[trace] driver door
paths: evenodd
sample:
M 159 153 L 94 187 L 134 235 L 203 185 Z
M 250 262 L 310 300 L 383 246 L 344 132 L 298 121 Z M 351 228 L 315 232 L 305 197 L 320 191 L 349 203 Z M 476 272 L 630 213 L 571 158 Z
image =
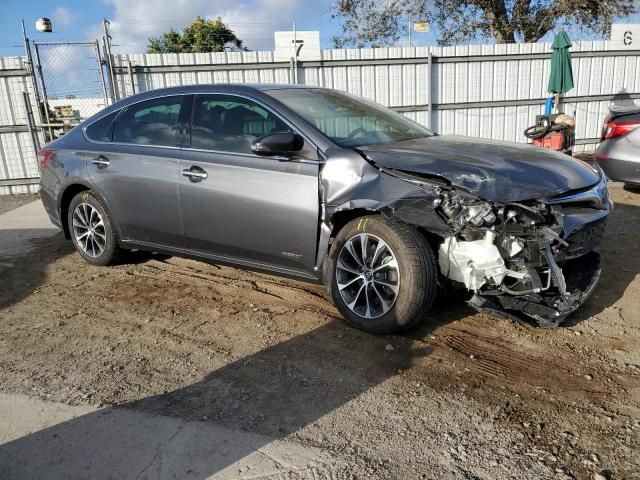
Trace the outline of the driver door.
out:
M 179 188 L 186 243 L 189 249 L 235 263 L 277 270 L 287 273 L 312 276 L 315 262 L 319 216 L 318 159 L 316 151 L 307 143 L 299 158 L 291 159 L 259 156 L 251 153 L 251 143 L 257 136 L 291 129 L 287 124 L 261 104 L 244 97 L 226 94 L 197 94 L 194 98 L 191 128 L 184 145 L 180 162 L 181 179 Z

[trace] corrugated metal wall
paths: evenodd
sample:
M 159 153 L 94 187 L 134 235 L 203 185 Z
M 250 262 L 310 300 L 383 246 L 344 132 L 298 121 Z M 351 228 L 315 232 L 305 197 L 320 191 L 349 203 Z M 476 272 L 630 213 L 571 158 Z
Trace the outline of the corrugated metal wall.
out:
M 323 50 L 320 62 L 299 62 L 298 83 L 339 89 L 360 95 L 401 111 L 406 115 L 442 134 L 456 134 L 519 142 L 527 142 L 522 132 L 534 122 L 536 115 L 542 113 L 549 75 L 551 46 L 547 43 L 474 46 Z M 118 86 L 124 95 L 132 94 L 132 82 L 136 92 L 167 86 L 198 83 L 263 82 L 287 83 L 292 73 L 288 64 L 274 62 L 272 52 L 229 52 L 210 54 L 124 55 L 115 61 L 119 65 Z M 629 104 L 640 97 L 640 56 L 629 52 L 611 52 L 608 42 L 576 42 L 572 48 L 575 86 L 565 100 L 564 112 L 576 117 L 577 151 L 595 148 L 602 122 L 611 104 Z M 431 52 L 432 62 L 427 61 Z
M 290 62 L 274 62 L 274 52 L 262 51 L 260 52 L 231 52 L 180 54 L 133 54 L 116 56 L 114 62 L 120 73 L 117 76 L 117 88 L 122 98 L 132 94 L 154 89 L 180 85 L 214 83 L 290 83 Z M 133 67 L 134 72 L 130 75 L 128 71 L 129 61 Z M 256 68 L 246 68 L 252 66 Z
M 519 142 L 527 142 L 522 132 L 534 122 L 536 115 L 543 113 L 549 75 L 551 46 L 547 43 L 529 44 L 402 48 L 323 51 L 324 65 L 305 69 L 305 83 L 347 90 L 400 110 L 413 119 L 442 134 L 456 134 Z M 595 149 L 603 120 L 611 104 L 629 104 L 640 97 L 640 56 L 626 52 L 610 52 L 608 42 L 576 42 L 572 48 L 575 85 L 564 101 L 564 111 L 577 119 L 576 136 L 580 144 L 575 150 Z M 376 60 L 376 65 L 350 65 L 344 60 Z M 428 64 L 408 62 L 429 56 L 429 49 L 432 55 L 431 76 Z M 384 64 L 383 60 L 407 59 L 406 63 Z M 425 106 L 430 100 L 432 104 L 431 119 Z
M 31 99 L 32 109 L 36 105 L 32 82 L 27 72 L 24 59 L 20 57 L 6 57 L 0 59 L 0 194 L 37 192 L 38 186 L 25 180 L 39 176 L 37 168 L 35 149 L 31 136 L 27 128 L 27 115 L 23 96 L 23 92 L 28 92 Z M 15 185 L 5 185 L 11 182 Z

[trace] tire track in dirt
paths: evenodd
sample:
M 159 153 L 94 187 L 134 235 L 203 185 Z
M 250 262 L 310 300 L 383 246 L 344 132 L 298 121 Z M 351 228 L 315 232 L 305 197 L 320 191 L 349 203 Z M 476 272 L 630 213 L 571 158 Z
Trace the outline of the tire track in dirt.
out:
M 463 377 L 468 377 L 470 381 L 488 382 L 500 387 L 508 386 L 517 390 L 522 389 L 523 384 L 532 387 L 543 384 L 547 389 L 562 392 L 587 393 L 591 395 L 608 397 L 611 393 L 608 388 L 598 389 L 587 379 L 570 367 L 568 359 L 566 365 L 560 368 L 559 365 L 564 365 L 563 359 L 557 356 L 549 358 L 543 347 L 539 353 L 537 346 L 529 347 L 498 337 L 474 331 L 466 327 L 457 327 L 452 325 L 443 327 L 433 342 L 445 352 L 452 352 L 457 360 L 464 359 Z
M 279 281 L 266 276 L 256 279 L 257 275 L 253 273 L 242 275 L 233 275 L 239 271 L 229 269 L 229 275 L 224 275 L 226 269 L 212 273 L 186 265 L 163 262 L 150 262 L 143 265 L 142 270 L 133 272 L 135 275 L 156 280 L 161 279 L 173 282 L 199 287 L 205 287 L 209 290 L 214 289 L 217 293 L 234 297 L 233 303 L 237 302 L 236 296 L 240 293 L 247 293 L 252 296 L 251 303 L 269 303 L 275 301 L 287 305 L 296 304 L 309 308 L 313 306 L 320 314 L 334 316 L 335 312 L 325 296 L 321 293 L 322 287 L 318 286 L 316 291 L 313 286 L 306 287 L 292 282 Z M 227 301 L 223 298 L 219 299 L 223 302 Z

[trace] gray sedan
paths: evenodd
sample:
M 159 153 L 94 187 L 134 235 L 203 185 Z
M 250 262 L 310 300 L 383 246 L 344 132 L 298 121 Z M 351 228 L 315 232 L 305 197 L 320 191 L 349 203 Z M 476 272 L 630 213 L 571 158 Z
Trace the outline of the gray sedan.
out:
M 607 180 L 600 170 L 564 155 L 518 144 L 436 135 L 401 115 L 362 98 L 329 89 L 280 85 L 196 85 L 146 92 L 114 104 L 40 151 L 42 200 L 49 215 L 89 263 L 103 266 L 122 258 L 127 249 L 141 249 L 202 259 L 325 283 L 336 306 L 350 325 L 379 334 L 410 328 L 424 318 L 438 291 L 448 287 L 464 290 L 469 304 L 482 312 L 545 326 L 556 326 L 581 305 L 594 289 L 601 272 L 599 245 L 611 204 L 607 195 Z

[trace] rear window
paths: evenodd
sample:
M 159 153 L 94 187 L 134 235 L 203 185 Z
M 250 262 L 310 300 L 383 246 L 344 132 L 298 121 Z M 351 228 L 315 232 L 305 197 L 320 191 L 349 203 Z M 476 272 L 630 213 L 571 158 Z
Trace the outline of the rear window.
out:
M 97 120 L 87 127 L 85 131 L 88 138 L 95 141 L 110 142 L 112 139 L 113 125 L 113 121 L 119 112 L 118 110 Z
M 175 146 L 179 143 L 178 124 L 183 96 L 170 96 L 144 101 L 127 107 L 117 119 L 113 131 L 113 142 L 160 146 Z

